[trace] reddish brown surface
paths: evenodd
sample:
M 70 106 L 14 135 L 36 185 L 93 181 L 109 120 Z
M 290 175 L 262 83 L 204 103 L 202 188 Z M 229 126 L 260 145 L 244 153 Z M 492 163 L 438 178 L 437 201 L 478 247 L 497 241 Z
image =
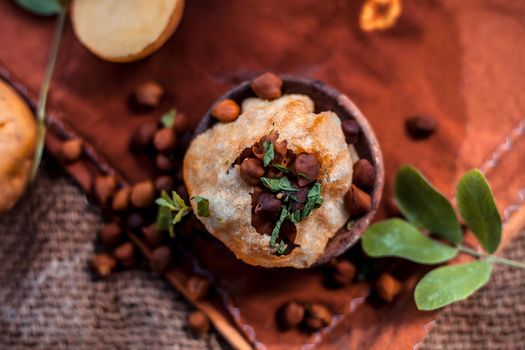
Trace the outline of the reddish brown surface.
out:
M 250 1 L 188 0 L 181 27 L 162 49 L 153 56 L 140 62 L 120 65 L 101 61 L 82 48 L 67 25 L 50 100 L 52 114 L 70 125 L 99 151 L 109 162 L 132 182 L 146 178 L 151 174 L 141 159 L 129 153 L 127 147 L 132 130 L 146 120 L 156 119 L 164 110 L 173 105 L 188 113 L 193 126 L 218 96 L 238 82 L 268 70 L 317 78 L 333 86 L 353 99 L 369 119 L 382 145 L 388 180 L 400 163 L 409 162 L 419 167 L 447 194 L 453 194 L 453 185 L 459 174 L 469 167 L 481 166 L 525 116 L 525 46 L 520 44 L 525 36 L 525 3 L 492 0 L 404 1 L 403 15 L 394 29 L 380 33 L 362 33 L 357 27 L 359 1 Z M 356 348 L 409 348 L 424 335 L 423 327 L 433 314 L 416 312 L 409 291 L 393 305 L 378 307 L 364 304 L 351 316 L 344 319 L 324 340 L 327 349 L 352 345 Z M 41 81 L 54 21 L 28 15 L 8 1 L 1 1 L 0 6 L 2 29 L 0 36 L 0 66 L 12 72 L 31 90 L 36 91 Z M 297 344 L 295 333 L 278 334 L 271 321 L 274 310 L 270 308 L 286 295 L 293 298 L 289 290 L 266 283 L 228 274 L 222 264 L 216 264 L 218 277 L 226 287 L 232 290 L 243 319 L 251 324 L 259 340 L 275 349 L 278 341 Z M 502 148 L 501 160 L 486 168 L 502 210 L 519 199 L 517 191 L 525 185 L 523 171 L 525 143 L 518 132 L 509 152 Z M 133 115 L 125 102 L 133 87 L 146 80 L 158 80 L 167 87 L 168 95 L 160 109 L 146 115 Z M 403 120 L 414 113 L 431 114 L 439 120 L 439 131 L 427 142 L 412 142 L 404 135 Z M 290 289 L 305 281 L 294 283 L 290 276 Z M 326 294 L 320 293 L 310 297 L 317 300 Z

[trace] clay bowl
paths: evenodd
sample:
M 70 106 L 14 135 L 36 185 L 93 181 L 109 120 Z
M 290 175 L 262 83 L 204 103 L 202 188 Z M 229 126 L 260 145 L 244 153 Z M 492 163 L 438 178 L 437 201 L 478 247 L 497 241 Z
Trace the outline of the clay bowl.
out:
M 353 119 L 359 124 L 361 131 L 358 143 L 354 145 L 358 154 L 361 159 L 367 159 L 376 169 L 377 175 L 375 184 L 370 193 L 372 200 L 372 208 L 370 212 L 355 220 L 349 231 L 344 227 L 340 228 L 337 233 L 328 243 L 324 253 L 314 265 L 319 265 L 327 262 L 343 253 L 357 242 L 364 231 L 369 225 L 376 212 L 380 202 L 384 181 L 384 168 L 380 146 L 370 125 L 362 113 L 347 96 L 324 84 L 319 81 L 306 78 L 287 75 L 283 75 L 283 94 L 304 94 L 308 96 L 314 101 L 316 113 L 327 111 L 335 112 L 341 120 Z M 238 85 L 220 97 L 217 102 L 227 98 L 235 101 L 240 105 L 244 99 L 256 96 L 250 86 L 250 80 Z M 218 121 L 210 115 L 212 107 L 206 113 L 196 128 L 194 136 L 198 135 L 214 125 Z

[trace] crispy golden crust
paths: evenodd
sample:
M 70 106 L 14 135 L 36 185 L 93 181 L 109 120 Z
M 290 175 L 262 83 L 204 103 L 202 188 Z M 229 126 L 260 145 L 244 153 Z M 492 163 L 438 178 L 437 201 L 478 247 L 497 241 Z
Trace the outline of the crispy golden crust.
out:
M 22 195 L 26 187 L 32 166 L 36 144 L 36 125 L 34 116 L 24 100 L 11 87 L 0 79 L 0 212 L 10 209 Z
M 273 101 L 268 101 L 252 98 L 245 100 L 242 107 L 243 113 L 235 122 L 225 124 L 219 123 L 196 138 L 189 147 L 184 160 L 184 177 L 190 196 L 198 195 L 209 199 L 211 217 L 199 218 L 210 233 L 222 241 L 237 257 L 250 264 L 268 267 L 289 267 L 304 268 L 313 264 L 323 252 L 328 241 L 345 222 L 349 216 L 344 206 L 343 197 L 350 187 L 352 177 L 353 149 L 346 145 L 339 118 L 332 112 L 313 113 L 313 102 L 305 95 L 287 95 Z M 270 236 L 258 234 L 251 224 L 251 186 L 247 185 L 239 176 L 238 166 L 231 167 L 243 149 L 252 145 L 273 130 L 278 130 L 281 140 L 288 140 L 288 148 L 296 153 L 307 152 L 315 155 L 321 163 L 320 181 L 322 185 L 323 204 L 306 219 L 296 225 L 297 233 L 295 243 L 301 245 L 286 256 L 275 256 L 275 249 L 269 246 Z M 196 204 L 192 202 L 192 206 L 196 211 Z

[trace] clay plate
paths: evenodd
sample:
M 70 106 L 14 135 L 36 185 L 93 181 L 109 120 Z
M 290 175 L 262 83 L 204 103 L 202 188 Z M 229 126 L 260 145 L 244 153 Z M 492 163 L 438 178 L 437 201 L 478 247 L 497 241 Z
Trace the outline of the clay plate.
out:
M 366 118 L 350 99 L 345 95 L 319 81 L 306 78 L 287 75 L 283 75 L 283 94 L 303 94 L 308 96 L 314 101 L 316 114 L 323 111 L 331 111 L 336 113 L 340 119 L 345 120 L 352 119 L 356 121 L 361 129 L 359 141 L 354 145 L 358 154 L 361 159 L 367 159 L 376 169 L 376 182 L 371 192 L 372 202 L 372 208 L 369 213 L 355 220 L 350 230 L 346 230 L 346 226 L 341 227 L 336 234 L 328 243 L 324 253 L 314 265 L 320 265 L 343 253 L 356 243 L 364 231 L 369 225 L 376 212 L 380 202 L 384 183 L 384 168 L 380 146 L 372 129 Z M 217 102 L 227 98 L 236 101 L 239 105 L 247 98 L 256 96 L 250 86 L 251 81 L 245 81 L 232 89 L 219 98 Z M 194 137 L 211 127 L 218 121 L 210 115 L 213 105 L 205 114 L 195 130 Z

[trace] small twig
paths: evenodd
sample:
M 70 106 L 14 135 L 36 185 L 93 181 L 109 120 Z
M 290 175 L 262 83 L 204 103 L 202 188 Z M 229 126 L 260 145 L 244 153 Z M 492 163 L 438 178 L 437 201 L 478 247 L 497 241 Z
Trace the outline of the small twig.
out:
M 458 250 L 462 252 L 478 258 L 486 259 L 488 261 L 497 263 L 517 268 L 525 269 L 525 263 L 523 263 L 497 256 L 488 254 L 480 253 L 470 248 L 466 247 L 462 245 L 458 245 Z
M 46 127 L 45 119 L 46 111 L 47 98 L 59 48 L 64 25 L 66 15 L 66 11 L 64 8 L 60 13 L 57 19 L 52 46 L 49 59 L 46 68 L 44 79 L 40 90 L 37 111 L 38 134 L 33 167 L 31 175 L 31 181 L 34 182 L 41 162 L 45 141 Z

